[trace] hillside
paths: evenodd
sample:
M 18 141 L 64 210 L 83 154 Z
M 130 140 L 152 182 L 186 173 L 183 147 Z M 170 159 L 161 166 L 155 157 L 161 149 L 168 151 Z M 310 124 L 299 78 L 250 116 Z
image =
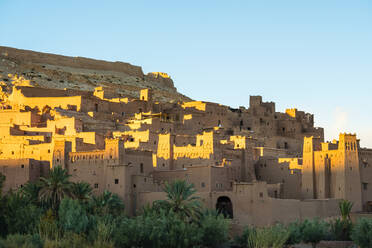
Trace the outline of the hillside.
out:
M 80 57 L 73 57 L 23 50 L 7 47 L 0 46 L 0 80 L 6 84 L 10 84 L 10 74 L 16 74 L 30 81 L 30 85 L 36 86 L 49 89 L 68 89 L 88 91 L 93 91 L 95 87 L 102 86 L 117 93 L 122 96 L 134 97 L 138 98 L 138 93 L 141 88 L 152 88 L 154 93 L 154 99 L 158 101 L 169 101 L 190 100 L 189 98 L 177 92 L 172 79 L 165 73 L 156 72 L 152 73 L 144 74 L 141 67 L 122 62 L 111 62 Z

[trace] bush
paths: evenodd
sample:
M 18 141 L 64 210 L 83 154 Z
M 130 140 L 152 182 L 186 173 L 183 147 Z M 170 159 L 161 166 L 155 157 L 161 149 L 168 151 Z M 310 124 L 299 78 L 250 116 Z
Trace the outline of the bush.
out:
M 202 234 L 200 233 L 197 225 L 193 223 L 187 223 L 182 220 L 173 212 L 166 212 L 162 211 L 158 214 L 150 214 L 139 216 L 133 219 L 122 218 L 119 224 L 114 231 L 113 239 L 116 247 L 155 247 L 153 248 L 162 247 L 177 247 L 181 248 L 185 247 L 197 247 L 201 242 Z
M 228 234 L 230 222 L 229 220 L 224 218 L 223 215 L 216 212 L 207 211 L 207 212 L 203 214 L 200 224 L 200 230 L 202 234 L 202 242 L 203 246 L 208 247 L 215 247 L 228 241 Z
M 70 231 L 79 234 L 79 233 L 83 233 L 87 231 L 89 223 L 89 219 L 84 208 L 81 206 L 78 200 L 74 200 L 69 198 L 64 198 L 61 202 L 59 210 L 59 223 L 61 227 L 64 231 Z
M 99 247 L 113 246 L 112 241 L 113 235 L 116 225 L 114 217 L 113 217 L 109 215 L 108 216 L 100 217 L 94 217 L 96 218 L 96 222 L 95 227 L 89 234 L 89 239 L 93 244 L 94 242 L 94 246 Z
M 41 214 L 41 210 L 37 207 L 31 204 L 20 194 L 11 192 L 4 199 L 5 203 L 4 210 L 4 217 L 7 228 L 9 234 L 21 233 L 22 234 L 33 233 L 36 231 L 39 218 Z
M 351 239 L 358 245 L 362 248 L 368 248 L 372 247 L 372 219 L 362 218 L 361 218 L 355 226 L 352 231 Z
M 329 234 L 328 229 L 329 231 L 329 224 L 325 222 L 318 219 L 314 219 L 312 220 L 306 220 L 301 224 L 302 234 L 302 238 L 303 242 L 307 243 L 311 243 L 313 247 L 317 247 L 315 246 L 322 240 L 326 238 Z
M 94 196 L 93 197 L 89 202 L 89 206 L 90 212 L 97 216 L 102 216 L 109 215 L 118 216 L 123 215 L 125 207 L 123 202 L 119 197 L 118 195 L 105 190 L 101 195 L 97 196 L 98 197 Z
M 43 243 L 38 235 L 29 235 L 16 234 L 12 235 L 8 235 L 6 240 L 1 241 L 0 243 L 0 247 L 3 248 L 41 248 L 43 247 Z
M 344 241 L 350 241 L 351 239 L 352 226 L 352 222 L 349 220 L 348 219 L 344 220 L 340 219 L 336 219 L 330 223 L 331 231 L 331 236 L 333 240 Z
M 249 236 L 251 235 L 251 232 L 255 232 L 255 230 L 254 229 L 247 226 L 248 227 L 245 227 L 241 236 L 236 236 L 234 241 L 238 246 L 246 248 L 248 247 Z
M 289 236 L 289 233 L 287 229 L 280 225 L 275 225 L 270 227 L 264 228 L 259 228 L 254 231 L 255 232 L 250 232 L 250 234 L 248 238 L 248 247 L 257 248 L 282 248 L 286 242 Z
M 302 225 L 300 222 L 296 221 L 297 222 L 290 223 L 287 227 L 287 231 L 288 229 L 289 234 L 288 238 L 286 242 L 287 245 L 292 245 L 300 243 L 302 240 Z
M 60 235 L 60 232 L 58 227 L 57 222 L 54 216 L 53 217 L 53 212 L 50 208 L 40 220 L 38 228 L 39 230 L 39 235 L 40 235 L 42 239 L 46 240 L 48 239 L 55 240 L 59 239 Z
M 91 246 L 86 240 L 83 236 L 75 233 L 67 232 L 64 238 L 63 238 L 59 240 L 47 240 L 45 243 L 44 248 L 90 248 Z

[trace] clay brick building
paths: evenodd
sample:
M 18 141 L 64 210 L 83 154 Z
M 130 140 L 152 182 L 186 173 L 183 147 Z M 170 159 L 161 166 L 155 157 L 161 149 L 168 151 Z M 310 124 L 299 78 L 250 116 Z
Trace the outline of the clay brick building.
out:
M 107 190 L 118 194 L 125 202 L 127 214 L 134 215 L 145 205 L 165 197 L 162 188 L 165 182 L 182 178 L 194 184 L 206 207 L 222 210 L 237 223 L 261 225 L 319 216 L 324 218 L 337 215 L 337 204 L 340 199 L 347 199 L 354 202 L 354 211 L 371 211 L 372 196 L 372 150 L 361 148 L 355 135 L 341 134 L 338 142 L 324 143 L 324 129 L 314 127 L 314 115 L 289 108 L 285 113 L 277 112 L 273 102 L 263 102 L 261 96 L 250 96 L 250 107 L 235 109 L 215 103 L 197 101 L 163 102 L 155 101 L 152 89 L 142 89 L 137 97 L 124 97 L 99 86 L 92 91 L 44 89 L 20 83 L 21 79 L 17 77 L 17 85 L 2 84 L 0 118 L 0 170 L 7 178 L 4 190 L 20 187 L 25 183 L 46 175 L 49 169 L 59 165 L 66 169 L 74 181 L 87 181 L 97 194 Z M 154 73 L 147 77 L 168 80 L 167 75 Z

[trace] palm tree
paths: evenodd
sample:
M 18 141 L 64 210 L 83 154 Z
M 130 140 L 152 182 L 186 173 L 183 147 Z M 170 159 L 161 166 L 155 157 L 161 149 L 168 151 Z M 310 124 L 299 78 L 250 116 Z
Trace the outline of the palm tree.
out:
M 124 208 L 124 205 L 122 201 L 117 194 L 114 194 L 106 190 L 101 195 L 97 197 L 93 196 L 92 200 L 93 206 L 93 211 L 97 214 L 103 216 L 108 214 L 113 215 L 119 215 L 123 212 Z
M 341 236 L 342 240 L 350 240 L 350 237 L 352 229 L 352 224 L 350 216 L 351 210 L 353 206 L 353 203 L 347 200 L 341 200 L 339 203 L 339 207 L 341 215 L 341 219 L 342 229 Z
M 59 166 L 55 166 L 50 172 L 48 178 L 40 177 L 40 186 L 39 197 L 40 201 L 47 203 L 52 209 L 56 214 L 59 207 L 61 200 L 65 197 L 72 195 L 72 184 L 73 183 L 69 182 L 70 175 L 67 174 L 67 170 L 63 169 Z
M 347 200 L 341 200 L 339 203 L 339 207 L 341 214 L 342 219 L 343 221 L 347 221 L 350 220 L 350 216 L 351 210 L 353 206 L 353 203 Z
M 38 183 L 32 182 L 27 182 L 23 187 L 19 189 L 19 191 L 22 197 L 24 197 L 27 201 L 31 203 L 36 204 L 38 203 L 39 197 L 40 186 Z
M 2 190 L 4 183 L 6 179 L 5 175 L 3 175 L 0 171 L 0 198 L 2 195 Z
M 79 200 L 81 202 L 86 202 L 91 198 L 92 192 L 92 188 L 89 183 L 83 182 L 72 183 L 72 194 L 74 198 Z
M 199 197 L 193 196 L 196 192 L 193 184 L 190 184 L 183 180 L 176 180 L 170 183 L 166 182 L 164 190 L 167 196 L 167 201 L 170 210 L 178 214 L 181 218 L 185 218 L 190 220 L 196 220 L 200 218 L 201 214 L 201 203 Z

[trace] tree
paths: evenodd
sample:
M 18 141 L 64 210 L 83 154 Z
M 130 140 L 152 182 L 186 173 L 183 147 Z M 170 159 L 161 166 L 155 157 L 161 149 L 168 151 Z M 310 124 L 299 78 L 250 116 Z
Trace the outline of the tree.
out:
M 83 233 L 88 229 L 89 221 L 89 219 L 84 208 L 80 204 L 78 200 L 76 200 L 69 198 L 64 198 L 61 202 L 58 213 L 59 219 L 59 223 L 61 226 L 63 230 L 68 232 L 70 231 L 78 234 Z
M 39 203 L 39 197 L 40 185 L 37 183 L 31 182 L 27 182 L 23 187 L 19 189 L 19 191 L 23 198 L 24 198 L 29 202 L 36 205 Z
M 1 172 L 0 175 L 0 236 L 5 236 L 7 232 L 5 216 L 4 211 L 5 213 L 5 200 L 3 196 L 2 198 L 2 189 L 6 178 Z
M 169 210 L 179 214 L 181 218 L 185 219 L 194 220 L 198 220 L 201 215 L 201 205 L 199 197 L 193 196 L 196 192 L 193 184 L 190 184 L 183 180 L 176 180 L 171 183 L 166 183 L 164 190 L 167 196 L 167 200 L 165 201 L 168 206 Z
M 2 188 L 3 190 L 4 183 L 6 179 L 5 175 L 3 175 L 0 171 L 0 199 L 2 195 Z
M 87 202 L 90 198 L 91 200 L 92 190 L 92 189 L 89 183 L 83 182 L 72 183 L 72 193 L 73 197 L 81 202 Z
M 180 248 L 195 247 L 200 247 L 202 233 L 197 224 L 195 223 L 188 223 L 181 219 L 180 219 L 179 215 L 174 212 L 168 212 L 161 209 L 159 213 L 155 212 L 149 213 L 146 215 L 141 215 L 135 218 L 122 218 L 115 229 L 113 235 L 113 239 L 116 247 L 151 247 L 155 248 L 168 247 L 176 247 Z
M 341 200 L 339 203 L 339 207 L 341 214 L 342 220 L 345 221 L 350 220 L 350 216 L 351 210 L 353 206 L 353 203 L 347 200 Z
M 27 233 L 31 233 L 35 231 L 41 214 L 41 209 L 34 205 L 20 194 L 19 192 L 10 191 L 6 196 L 4 201 L 5 205 L 4 208 L 4 212 L 3 212 L 8 233 L 20 233 L 24 234 Z
M 353 205 L 354 204 L 347 200 L 343 200 L 339 202 L 339 206 L 341 217 L 341 219 L 337 219 L 331 222 L 331 230 L 334 237 L 333 238 L 337 240 L 350 240 L 350 237 L 352 229 L 352 224 L 350 216 L 350 213 Z
M 55 166 L 50 172 L 48 178 L 40 177 L 40 184 L 39 199 L 43 202 L 47 203 L 53 209 L 54 213 L 57 213 L 60 203 L 64 197 L 71 196 L 72 194 L 72 185 L 69 179 L 70 175 L 68 175 L 66 170 L 61 168 L 60 166 Z
M 101 195 L 97 197 L 93 196 L 92 201 L 92 206 L 94 214 L 101 215 L 99 216 L 109 215 L 113 215 L 117 216 L 122 214 L 124 209 L 124 205 L 122 201 L 117 194 L 114 194 L 110 192 L 105 190 Z

